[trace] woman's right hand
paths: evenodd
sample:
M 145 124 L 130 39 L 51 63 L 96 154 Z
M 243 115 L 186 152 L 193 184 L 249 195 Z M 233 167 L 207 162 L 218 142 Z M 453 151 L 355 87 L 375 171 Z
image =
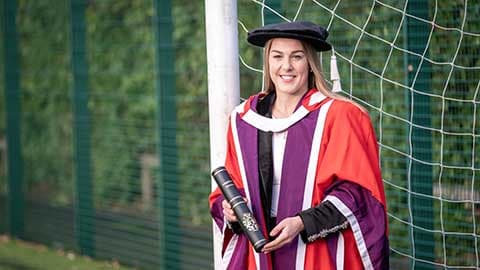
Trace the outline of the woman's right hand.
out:
M 229 223 L 236 222 L 238 221 L 230 204 L 225 200 L 222 201 L 223 213 L 225 218 Z

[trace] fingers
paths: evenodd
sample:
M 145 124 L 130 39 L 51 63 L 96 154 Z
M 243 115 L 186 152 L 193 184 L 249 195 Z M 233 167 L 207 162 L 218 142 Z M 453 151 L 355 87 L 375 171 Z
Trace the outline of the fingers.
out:
M 303 229 L 303 222 L 299 216 L 287 218 L 281 221 L 278 225 L 274 227 L 270 233 L 270 236 L 274 237 L 274 236 L 278 235 L 276 239 L 270 242 L 265 245 L 262 251 L 268 253 L 280 248 L 285 245 L 291 242 Z
M 236 222 L 238 221 L 235 215 L 233 210 L 230 205 L 226 200 L 224 200 L 222 201 L 223 213 L 225 217 L 228 222 Z
M 288 239 L 289 235 L 286 228 L 285 229 L 284 224 L 280 223 L 271 231 L 270 236 L 274 237 L 277 236 L 274 240 L 270 242 L 265 245 L 262 251 L 265 253 L 268 253 L 277 249 L 290 242 L 292 240 L 288 241 Z
M 225 200 L 223 200 L 222 203 L 223 213 L 225 217 L 228 222 L 237 222 L 238 220 L 230 204 Z M 248 199 L 244 197 L 245 198 L 243 198 L 246 203 L 248 203 Z
M 273 228 L 269 235 L 272 237 L 274 237 L 278 235 L 282 230 L 284 227 L 283 223 L 281 221 L 278 225 Z

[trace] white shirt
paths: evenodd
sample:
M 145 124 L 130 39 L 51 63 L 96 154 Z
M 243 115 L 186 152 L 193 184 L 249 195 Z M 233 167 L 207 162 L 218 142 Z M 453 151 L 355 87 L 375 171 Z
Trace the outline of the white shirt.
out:
M 287 134 L 287 130 L 280 132 L 274 132 L 272 136 L 272 143 L 273 165 L 273 174 L 272 197 L 272 201 L 270 215 L 272 217 L 276 217 L 277 213 L 279 197 L 281 181 L 282 170 L 284 153 L 285 149 Z

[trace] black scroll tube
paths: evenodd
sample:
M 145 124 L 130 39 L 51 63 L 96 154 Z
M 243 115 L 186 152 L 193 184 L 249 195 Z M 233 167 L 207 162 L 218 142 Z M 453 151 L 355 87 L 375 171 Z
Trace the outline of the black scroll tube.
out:
M 262 248 L 267 242 L 254 217 L 240 193 L 233 182 L 228 172 L 225 167 L 221 166 L 212 171 L 212 175 L 219 187 L 224 197 L 230 204 L 236 216 L 243 231 L 253 246 L 256 252 L 261 252 Z

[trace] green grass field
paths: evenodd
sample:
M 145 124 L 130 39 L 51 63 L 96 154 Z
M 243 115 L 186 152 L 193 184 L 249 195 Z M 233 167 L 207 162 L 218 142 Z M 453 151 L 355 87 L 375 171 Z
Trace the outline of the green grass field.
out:
M 54 250 L 50 249 L 45 246 L 26 242 L 19 240 L 13 240 L 6 236 L 0 235 L 0 270 L 107 270 L 111 269 L 120 270 L 124 270 L 133 269 L 120 266 L 117 262 L 107 261 L 95 261 L 89 258 L 78 255 L 68 251 Z

